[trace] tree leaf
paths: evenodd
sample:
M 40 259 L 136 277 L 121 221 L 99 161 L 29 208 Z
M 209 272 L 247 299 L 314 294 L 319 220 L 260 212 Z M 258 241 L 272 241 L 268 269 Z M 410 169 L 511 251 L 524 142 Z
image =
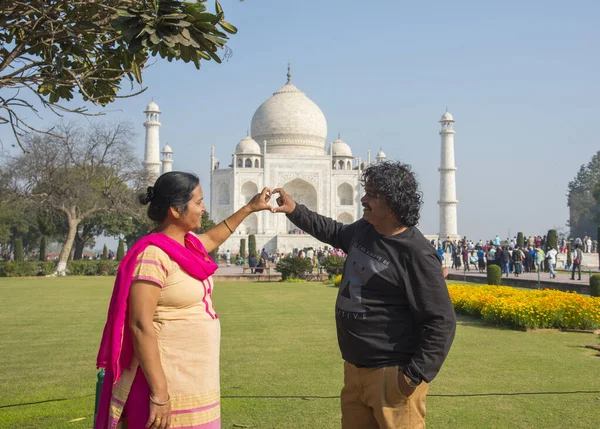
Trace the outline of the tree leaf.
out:
M 142 84 L 142 75 L 141 70 L 137 62 L 133 61 L 131 64 L 131 70 L 136 80 L 139 84 Z
M 225 21 L 220 21 L 219 24 L 225 31 L 231 34 L 236 34 L 238 30 L 235 26 Z

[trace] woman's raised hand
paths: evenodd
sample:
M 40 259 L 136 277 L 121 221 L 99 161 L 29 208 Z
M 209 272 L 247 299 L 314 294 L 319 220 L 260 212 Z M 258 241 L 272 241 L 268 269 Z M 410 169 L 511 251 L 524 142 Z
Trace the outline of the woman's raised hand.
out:
M 279 212 L 289 214 L 293 212 L 296 206 L 296 203 L 291 196 L 286 193 L 282 188 L 277 188 L 273 190 L 273 194 L 280 194 L 276 201 L 278 205 L 278 207 L 272 209 L 273 213 Z
M 269 204 L 272 194 L 271 190 L 266 186 L 261 193 L 255 195 L 250 201 L 247 206 L 251 212 L 255 212 L 263 210 L 272 210 L 272 208 Z

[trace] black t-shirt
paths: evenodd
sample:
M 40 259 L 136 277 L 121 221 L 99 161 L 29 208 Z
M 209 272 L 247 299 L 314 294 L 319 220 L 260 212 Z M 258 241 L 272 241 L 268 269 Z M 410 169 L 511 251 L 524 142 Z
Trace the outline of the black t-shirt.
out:
M 429 382 L 435 377 L 448 353 L 454 337 L 456 320 L 453 308 L 441 270 L 440 260 L 436 252 L 417 228 L 412 227 L 401 233 L 393 236 L 381 236 L 369 223 L 362 219 L 350 225 L 345 225 L 311 211 L 299 203 L 293 213 L 287 216 L 295 225 L 322 241 L 347 253 L 343 274 L 336 303 L 336 320 L 339 346 L 344 360 L 357 366 L 373 368 L 387 366 L 400 365 L 405 367 L 404 371 L 411 376 Z

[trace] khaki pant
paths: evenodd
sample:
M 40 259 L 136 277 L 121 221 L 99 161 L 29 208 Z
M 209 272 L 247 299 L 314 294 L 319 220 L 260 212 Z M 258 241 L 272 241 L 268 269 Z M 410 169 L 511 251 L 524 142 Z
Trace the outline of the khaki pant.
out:
M 400 391 L 397 379 L 400 368 L 396 366 L 380 368 L 359 368 L 345 361 L 344 366 L 344 386 L 341 392 L 342 429 L 425 429 L 425 422 L 426 406 L 425 401 L 428 388 L 428 384 L 423 382 L 419 385 L 411 396 L 407 397 Z

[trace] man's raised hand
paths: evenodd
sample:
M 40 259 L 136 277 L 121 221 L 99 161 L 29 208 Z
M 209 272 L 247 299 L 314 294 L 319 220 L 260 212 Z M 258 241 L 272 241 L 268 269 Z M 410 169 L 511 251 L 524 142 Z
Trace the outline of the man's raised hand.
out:
M 273 208 L 272 211 L 274 213 L 280 212 L 282 213 L 289 214 L 293 212 L 296 206 L 296 203 L 291 196 L 286 193 L 282 188 L 277 188 L 273 190 L 273 194 L 277 194 L 280 196 L 276 200 L 278 207 Z

